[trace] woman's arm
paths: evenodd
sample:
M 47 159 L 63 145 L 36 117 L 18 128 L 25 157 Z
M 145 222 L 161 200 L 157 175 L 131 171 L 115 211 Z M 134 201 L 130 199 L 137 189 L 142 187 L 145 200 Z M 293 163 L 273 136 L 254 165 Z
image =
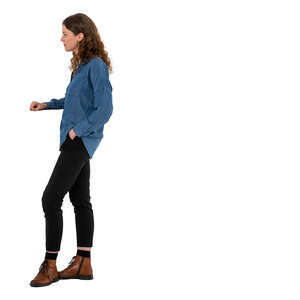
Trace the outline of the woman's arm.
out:
M 62 109 L 64 108 L 65 96 L 64 98 L 58 99 L 50 99 L 52 100 L 48 102 L 44 102 L 44 104 L 46 104 L 45 110 L 46 109 Z
M 103 62 L 96 60 L 94 64 L 90 67 L 90 78 L 92 85 L 94 97 L 93 98 L 93 103 L 94 109 L 86 118 L 82 120 L 73 127 L 73 129 L 77 136 L 81 137 L 90 134 L 90 132 L 95 131 L 105 124 L 109 120 L 111 115 L 113 111 L 112 96 L 112 87 L 110 83 L 107 68 Z

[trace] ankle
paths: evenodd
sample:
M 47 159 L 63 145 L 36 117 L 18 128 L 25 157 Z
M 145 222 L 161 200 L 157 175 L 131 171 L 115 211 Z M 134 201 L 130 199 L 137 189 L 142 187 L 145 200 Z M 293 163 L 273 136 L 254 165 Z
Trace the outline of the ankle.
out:
M 90 257 L 90 251 L 83 250 L 77 249 L 77 251 L 76 255 L 77 255 L 85 257 Z
M 57 258 L 58 252 L 50 252 L 46 251 L 45 258 L 45 259 L 49 259 L 56 260 Z

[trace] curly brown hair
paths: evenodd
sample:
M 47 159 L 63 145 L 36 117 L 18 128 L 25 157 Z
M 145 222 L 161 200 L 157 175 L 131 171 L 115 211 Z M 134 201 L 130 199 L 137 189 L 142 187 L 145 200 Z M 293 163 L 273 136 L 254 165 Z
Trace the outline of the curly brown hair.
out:
M 72 72 L 74 72 L 81 61 L 82 64 L 86 64 L 91 58 L 96 57 L 100 57 L 106 64 L 108 68 L 109 72 L 112 72 L 111 61 L 106 50 L 98 32 L 97 28 L 93 21 L 86 15 L 82 13 L 76 13 L 64 19 L 62 24 L 64 24 L 68 30 L 72 31 L 76 35 L 80 33 L 84 33 L 84 38 L 79 42 L 78 53 L 77 55 L 73 50 L 73 56 L 71 59 L 71 66 L 69 67 Z

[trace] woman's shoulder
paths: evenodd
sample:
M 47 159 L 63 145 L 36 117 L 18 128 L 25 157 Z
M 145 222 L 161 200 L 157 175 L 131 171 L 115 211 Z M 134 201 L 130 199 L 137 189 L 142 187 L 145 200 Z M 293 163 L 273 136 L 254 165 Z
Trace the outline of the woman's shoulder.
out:
M 95 65 L 105 65 L 105 63 L 101 57 L 97 56 L 96 57 L 92 57 L 89 61 L 88 64 Z
M 107 65 L 106 64 L 103 60 L 102 58 L 98 57 L 92 57 L 94 58 L 90 59 L 89 63 L 88 63 L 90 71 L 98 73 L 98 72 L 102 72 L 106 74 L 108 71 Z

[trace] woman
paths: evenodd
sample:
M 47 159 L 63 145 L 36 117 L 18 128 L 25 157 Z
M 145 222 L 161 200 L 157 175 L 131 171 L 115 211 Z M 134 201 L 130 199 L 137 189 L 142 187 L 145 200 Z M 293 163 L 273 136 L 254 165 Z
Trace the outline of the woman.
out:
M 33 101 L 30 106 L 30 110 L 35 111 L 50 109 L 64 109 L 60 126 L 60 154 L 48 183 L 43 193 L 42 202 L 46 226 L 46 252 L 44 260 L 40 266 L 38 274 L 29 284 L 34 287 L 46 286 L 61 279 L 75 278 L 80 279 L 93 279 L 90 251 L 93 243 L 94 223 L 93 212 L 89 194 L 90 162 L 89 162 L 103 137 L 104 124 L 109 120 L 113 111 L 112 98 L 112 87 L 109 80 L 109 71 L 112 71 L 110 61 L 95 25 L 89 17 L 81 13 L 68 16 L 62 23 L 63 35 L 61 39 L 66 51 L 72 51 L 71 67 L 72 73 L 71 80 L 66 90 L 65 97 L 61 99 L 52 99 L 48 102 L 41 103 Z M 63 227 L 63 220 L 61 208 L 64 196 L 67 192 L 74 207 L 77 239 L 77 252 L 64 270 L 58 272 L 56 266 L 56 259 L 60 249 Z

